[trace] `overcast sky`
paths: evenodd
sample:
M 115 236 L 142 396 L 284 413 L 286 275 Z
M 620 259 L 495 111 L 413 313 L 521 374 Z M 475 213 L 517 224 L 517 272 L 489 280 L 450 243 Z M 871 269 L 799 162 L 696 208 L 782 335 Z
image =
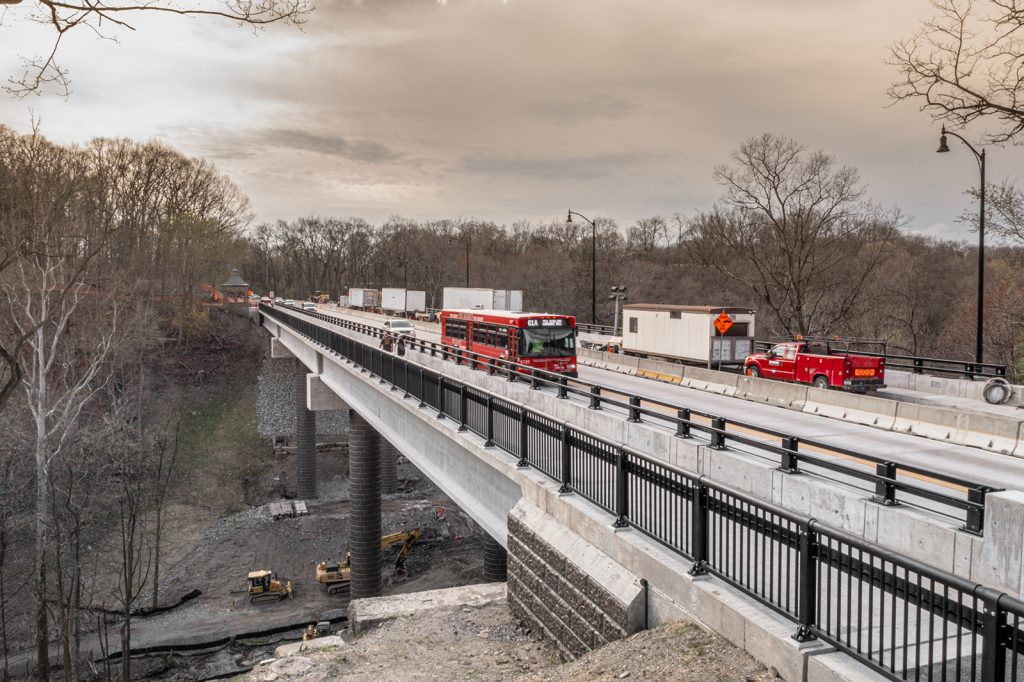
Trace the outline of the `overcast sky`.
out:
M 953 154 L 937 156 L 938 126 L 909 103 L 889 107 L 885 91 L 897 73 L 884 63 L 889 43 L 909 35 L 930 10 L 927 0 L 494 0 L 324 0 L 303 30 L 281 26 L 258 33 L 214 20 L 140 17 L 136 32 L 118 31 L 119 43 L 99 40 L 88 30 L 70 34 L 60 56 L 71 72 L 73 93 L 69 100 L 50 95 L 22 100 L 0 97 L 0 122 L 24 131 L 36 115 L 46 135 L 63 142 L 81 142 L 98 135 L 158 139 L 214 162 L 248 193 L 260 222 L 312 214 L 361 216 L 376 222 L 394 214 L 420 219 L 470 216 L 500 222 L 558 219 L 567 209 L 614 218 L 625 228 L 638 218 L 707 209 L 720 194 L 711 173 L 743 139 L 766 131 L 786 135 L 860 169 L 872 197 L 885 205 L 898 205 L 914 218 L 910 229 L 942 237 L 972 237 L 954 220 L 969 202 L 962 192 L 978 178 L 970 153 L 952 140 Z M 7 10 L 0 32 L 0 66 L 5 77 L 18 71 L 18 57 L 46 49 L 47 31 L 20 19 L 33 0 Z M 1024 166 L 1024 148 L 990 149 L 989 178 L 1015 177 Z

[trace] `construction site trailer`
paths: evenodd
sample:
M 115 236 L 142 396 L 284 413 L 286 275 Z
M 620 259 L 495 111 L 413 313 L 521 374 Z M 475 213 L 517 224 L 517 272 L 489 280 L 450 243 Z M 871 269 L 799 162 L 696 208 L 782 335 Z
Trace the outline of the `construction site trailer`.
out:
M 376 308 L 379 304 L 379 297 L 377 289 L 359 288 L 349 288 L 349 305 L 353 308 Z
M 443 308 L 450 310 L 470 310 L 474 309 L 493 310 L 499 310 L 513 312 L 521 312 L 523 308 L 523 300 L 522 291 L 514 290 L 475 288 L 445 287 L 443 293 Z
M 659 304 L 630 304 L 623 307 L 622 349 L 624 353 L 645 357 L 656 357 L 708 366 L 729 365 L 742 365 L 747 356 L 752 353 L 755 331 L 755 311 L 748 308 L 717 306 L 690 306 Z
M 426 310 L 426 292 L 399 288 L 382 288 L 381 293 L 381 307 L 384 311 L 408 313 L 422 312 Z

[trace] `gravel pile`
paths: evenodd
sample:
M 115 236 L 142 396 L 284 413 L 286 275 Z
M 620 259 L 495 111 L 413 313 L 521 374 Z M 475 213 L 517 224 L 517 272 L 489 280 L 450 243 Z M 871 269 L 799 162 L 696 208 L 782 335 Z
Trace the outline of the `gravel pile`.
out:
M 260 436 L 265 439 L 280 433 L 290 437 L 295 433 L 295 406 L 296 402 L 294 374 L 297 370 L 297 362 L 291 359 L 273 359 L 265 358 L 260 373 L 256 410 Z M 327 434 L 341 436 L 347 433 L 348 417 L 345 411 L 318 411 L 316 415 L 318 440 L 322 442 Z

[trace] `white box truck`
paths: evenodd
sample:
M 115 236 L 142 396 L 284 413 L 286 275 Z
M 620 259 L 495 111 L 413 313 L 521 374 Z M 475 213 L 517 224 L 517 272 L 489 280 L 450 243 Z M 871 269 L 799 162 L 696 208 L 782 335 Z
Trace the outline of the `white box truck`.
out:
M 480 309 L 503 310 L 518 312 L 522 312 L 522 290 L 498 290 L 478 288 L 445 287 L 443 293 L 443 309 Z
M 741 365 L 752 352 L 755 333 L 755 311 L 745 308 L 718 306 L 689 306 L 658 304 L 631 304 L 623 306 L 623 327 L 621 348 L 624 353 L 641 357 L 659 358 L 712 367 L 723 365 Z
M 349 288 L 349 307 L 362 309 L 373 308 L 379 306 L 379 298 L 377 290 L 365 288 Z
M 424 312 L 426 308 L 426 291 L 409 290 L 402 288 L 382 288 L 381 293 L 381 307 L 384 311 L 406 313 Z

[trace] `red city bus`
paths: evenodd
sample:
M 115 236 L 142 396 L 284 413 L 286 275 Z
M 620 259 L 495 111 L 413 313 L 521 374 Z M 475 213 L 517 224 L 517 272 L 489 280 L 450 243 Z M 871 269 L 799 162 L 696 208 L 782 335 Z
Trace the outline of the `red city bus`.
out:
M 442 342 L 446 347 L 467 350 L 481 355 L 504 359 L 543 370 L 577 376 L 576 339 L 575 317 L 571 316 L 473 309 L 475 310 L 442 310 L 441 315 Z

